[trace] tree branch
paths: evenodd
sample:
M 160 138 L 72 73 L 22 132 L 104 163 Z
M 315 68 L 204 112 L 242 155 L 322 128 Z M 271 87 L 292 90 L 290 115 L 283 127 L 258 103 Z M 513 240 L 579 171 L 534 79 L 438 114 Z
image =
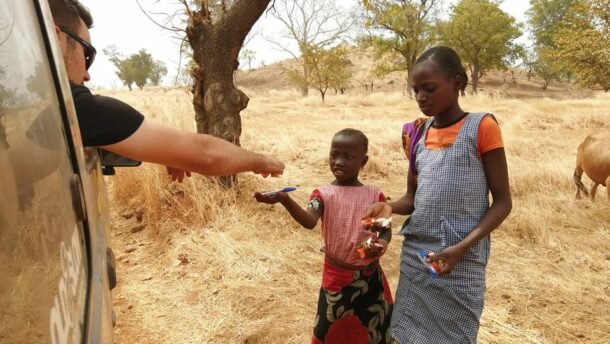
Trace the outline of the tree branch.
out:
M 160 27 L 166 30 L 174 32 L 186 32 L 186 30 L 174 27 L 168 27 L 159 23 L 152 18 L 144 9 L 141 5 L 139 0 L 136 0 L 136 2 L 141 11 L 151 22 Z

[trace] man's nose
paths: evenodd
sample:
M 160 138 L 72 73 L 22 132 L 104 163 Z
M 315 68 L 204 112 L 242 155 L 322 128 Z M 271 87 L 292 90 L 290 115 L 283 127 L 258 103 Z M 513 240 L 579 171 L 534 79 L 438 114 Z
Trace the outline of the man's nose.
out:
M 84 82 L 88 82 L 90 79 L 90 75 L 88 71 L 87 70 L 84 76 Z

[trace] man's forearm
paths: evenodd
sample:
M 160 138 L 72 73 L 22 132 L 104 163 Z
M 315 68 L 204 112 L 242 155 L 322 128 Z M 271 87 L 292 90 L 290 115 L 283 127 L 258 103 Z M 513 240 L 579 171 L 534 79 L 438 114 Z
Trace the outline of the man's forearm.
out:
M 229 142 L 210 135 L 198 134 L 193 141 L 195 146 L 193 150 L 196 154 L 190 159 L 186 159 L 187 168 L 194 172 L 212 176 L 218 176 L 251 171 L 257 171 L 263 168 L 265 164 L 265 156 L 261 154 L 252 152 Z
M 150 120 L 145 120 L 137 131 L 125 140 L 111 145 L 99 147 L 132 159 L 159 164 L 211 176 L 229 175 L 243 172 L 252 171 L 258 173 L 282 173 L 284 166 L 280 162 L 269 156 L 252 152 L 226 141 L 210 135 L 184 132 Z

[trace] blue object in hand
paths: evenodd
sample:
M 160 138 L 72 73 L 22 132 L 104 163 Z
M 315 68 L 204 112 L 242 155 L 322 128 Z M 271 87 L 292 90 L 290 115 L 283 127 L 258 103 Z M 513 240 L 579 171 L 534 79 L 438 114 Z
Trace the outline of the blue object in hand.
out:
M 433 267 L 433 266 L 426 261 L 427 257 L 427 256 L 423 249 L 419 249 L 417 253 L 418 258 L 419 258 L 424 265 L 428 270 L 432 278 L 437 278 L 438 276 L 438 274 Z
M 263 195 L 269 196 L 273 196 L 280 192 L 289 192 L 293 191 L 297 189 L 296 187 L 286 187 L 280 190 L 264 192 L 260 193 Z

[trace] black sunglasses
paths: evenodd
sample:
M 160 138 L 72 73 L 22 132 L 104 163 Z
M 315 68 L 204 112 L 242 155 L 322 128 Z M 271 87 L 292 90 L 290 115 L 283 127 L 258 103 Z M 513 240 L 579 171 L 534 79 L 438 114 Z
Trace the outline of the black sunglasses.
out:
M 84 49 L 85 59 L 85 66 L 88 71 L 93 62 L 97 53 L 95 48 L 91 44 L 75 34 L 70 31 L 60 27 L 60 31 L 63 32 L 82 45 Z

